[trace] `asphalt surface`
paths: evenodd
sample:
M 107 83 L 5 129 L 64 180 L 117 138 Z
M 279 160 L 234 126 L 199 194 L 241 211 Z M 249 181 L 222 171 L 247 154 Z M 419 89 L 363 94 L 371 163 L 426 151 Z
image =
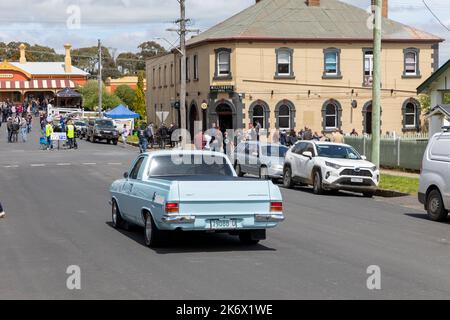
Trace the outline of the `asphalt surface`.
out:
M 411 200 L 366 199 L 352 194 L 313 195 L 309 189 L 282 190 L 287 220 L 276 229 L 268 231 L 268 239 L 255 246 L 242 246 L 236 237 L 211 234 L 189 234 L 178 236 L 164 249 L 153 250 L 144 246 L 142 232 L 139 228 L 119 232 L 111 227 L 108 189 L 112 181 L 121 177 L 137 154 L 137 148 L 79 142 L 80 150 L 64 150 L 40 151 L 36 132 L 27 143 L 7 144 L 4 124 L 0 129 L 0 199 L 6 210 L 8 216 L 0 221 L 0 299 L 432 299 L 450 299 L 450 223 L 437 223 L 429 221 L 421 207 Z M 71 265 L 78 265 L 81 269 L 81 290 L 67 290 L 67 267 Z M 367 267 L 377 265 L 381 270 L 381 290 L 367 290 Z

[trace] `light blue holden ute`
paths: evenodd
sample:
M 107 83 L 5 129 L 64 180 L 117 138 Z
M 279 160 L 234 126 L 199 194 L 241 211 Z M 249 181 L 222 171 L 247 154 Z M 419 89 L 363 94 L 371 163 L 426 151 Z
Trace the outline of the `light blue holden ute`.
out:
M 115 181 L 111 186 L 112 223 L 115 228 L 125 228 L 130 225 L 136 225 L 144 227 L 145 244 L 150 247 L 156 247 L 164 245 L 171 233 L 176 231 L 189 232 L 223 232 L 238 236 L 243 244 L 255 244 L 266 238 L 266 229 L 275 227 L 284 220 L 282 198 L 279 188 L 270 181 L 257 180 L 238 177 L 226 155 L 215 152 L 193 151 L 177 150 L 179 151 L 163 151 L 140 154 L 122 180 Z

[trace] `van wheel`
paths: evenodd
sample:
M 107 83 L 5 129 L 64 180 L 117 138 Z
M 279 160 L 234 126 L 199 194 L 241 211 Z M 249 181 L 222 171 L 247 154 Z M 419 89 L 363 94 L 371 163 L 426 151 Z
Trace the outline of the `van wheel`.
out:
M 125 227 L 126 223 L 121 216 L 120 210 L 119 209 L 115 200 L 113 200 L 112 203 L 112 226 L 116 229 L 120 229 Z
M 317 170 L 314 174 L 313 186 L 313 190 L 314 194 L 319 195 L 323 194 L 324 192 L 322 181 L 322 179 L 320 171 Z
M 239 177 L 243 177 L 244 175 L 244 173 L 242 172 L 240 164 L 236 163 L 235 165 L 235 169 L 236 173 L 238 176 Z
M 432 190 L 429 194 L 427 200 L 427 210 L 429 218 L 434 221 L 442 222 L 446 220 L 448 215 L 448 211 L 445 208 L 442 197 L 439 191 L 437 190 Z
M 287 167 L 284 171 L 283 182 L 283 186 L 286 188 L 291 189 L 293 186 L 292 176 L 292 172 L 290 167 Z

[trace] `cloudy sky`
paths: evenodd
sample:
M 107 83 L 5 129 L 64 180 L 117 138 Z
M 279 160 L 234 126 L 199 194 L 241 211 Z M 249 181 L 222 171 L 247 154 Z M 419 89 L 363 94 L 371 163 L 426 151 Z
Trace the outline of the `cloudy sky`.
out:
M 0 1 L 0 41 L 6 42 L 15 41 L 25 41 L 32 44 L 37 43 L 53 47 L 59 52 L 63 51 L 62 45 L 68 41 L 76 47 L 93 46 L 97 44 L 97 39 L 101 38 L 105 46 L 110 47 L 116 54 L 125 51 L 137 51 L 137 45 L 148 40 L 154 40 L 158 37 L 163 37 L 172 42 L 176 41 L 176 36 L 165 29 L 172 28 L 179 12 L 177 0 L 16 0 L 12 1 Z M 450 32 L 443 27 L 439 23 L 425 7 L 421 0 L 389 0 L 390 10 L 390 18 L 434 34 L 446 39 L 449 43 L 441 45 L 441 64 L 450 58 Z M 253 4 L 255 0 L 187 0 L 187 16 L 192 19 L 191 28 L 205 30 L 232 15 Z M 450 0 L 425 0 L 428 4 L 447 27 L 450 28 Z M 371 0 L 341 0 L 366 9 Z M 169 47 L 168 43 L 162 42 L 164 46 Z

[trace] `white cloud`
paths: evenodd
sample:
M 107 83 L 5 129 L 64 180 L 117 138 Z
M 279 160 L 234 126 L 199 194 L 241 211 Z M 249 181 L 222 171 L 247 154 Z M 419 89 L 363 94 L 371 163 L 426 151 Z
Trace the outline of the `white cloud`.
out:
M 120 51 L 136 51 L 138 45 L 142 42 L 162 36 L 172 41 L 176 41 L 176 35 L 166 31 L 168 27 L 173 27 L 172 21 L 176 20 L 179 14 L 178 1 L 174 0 L 13 0 L 15 1 L 0 1 L 0 12 L 4 13 L 0 22 L 0 41 L 26 41 L 30 43 L 37 43 L 50 46 L 62 53 L 62 45 L 67 42 L 71 42 L 75 47 L 86 46 L 95 46 L 100 37 L 106 46 L 116 48 Z M 199 28 L 203 31 L 210 27 L 253 4 L 256 0 L 187 0 L 187 16 L 193 20 L 192 28 Z M 395 20 L 448 39 L 450 33 L 444 29 L 426 9 L 420 0 L 390 0 L 389 5 L 390 17 Z M 69 30 L 66 25 L 67 15 L 66 10 L 69 5 L 78 5 L 81 10 L 81 30 Z M 450 21 L 446 17 L 450 16 L 450 3 L 446 0 L 427 0 L 431 8 L 450 26 Z M 441 63 L 450 58 L 450 42 L 441 45 Z M 341 0 L 350 4 L 366 9 L 370 4 L 370 0 Z

